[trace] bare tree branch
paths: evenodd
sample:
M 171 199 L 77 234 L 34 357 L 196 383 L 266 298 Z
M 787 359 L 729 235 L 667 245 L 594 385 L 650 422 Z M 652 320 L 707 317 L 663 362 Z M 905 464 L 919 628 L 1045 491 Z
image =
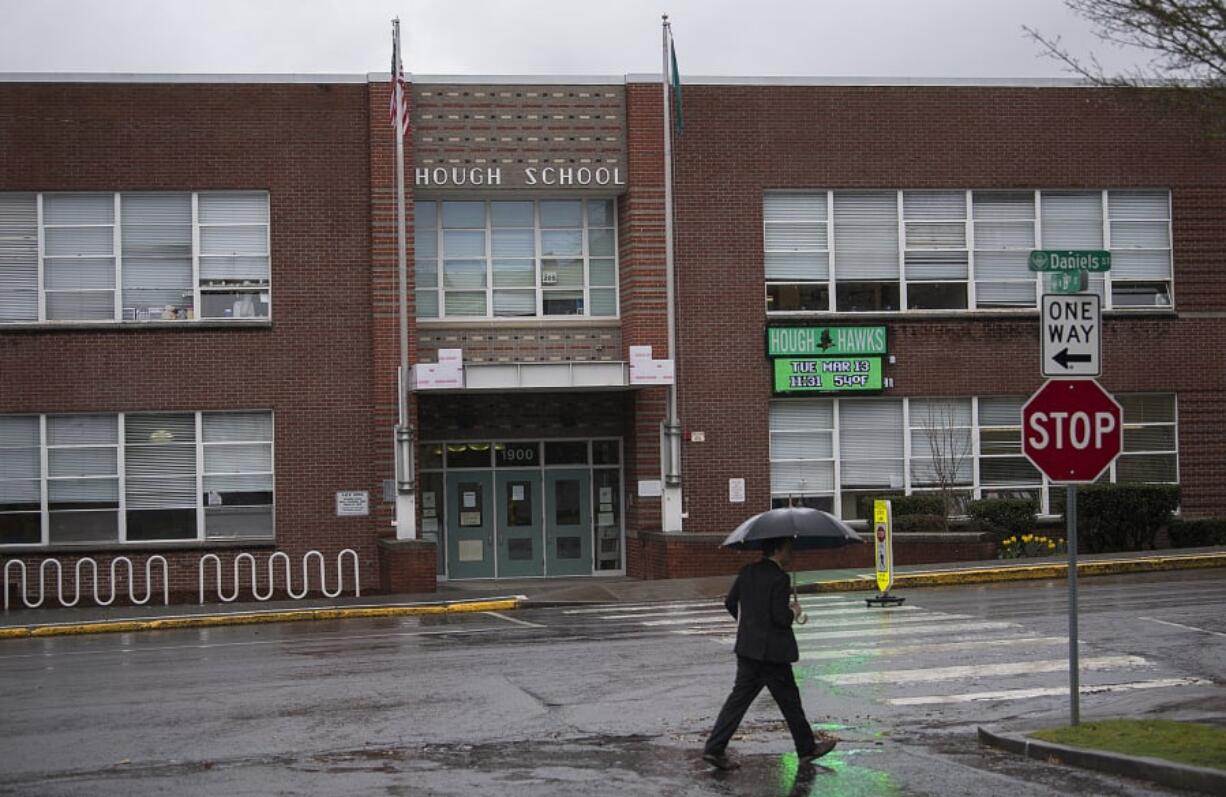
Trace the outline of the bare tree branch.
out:
M 1226 129 L 1226 0 L 1064 0 L 1068 8 L 1091 23 L 1098 39 L 1111 47 L 1137 47 L 1151 54 L 1149 62 L 1124 74 L 1109 75 L 1092 52 L 1082 57 L 1072 53 L 1058 36 L 1049 36 L 1030 26 L 1023 26 L 1024 34 L 1040 46 L 1042 54 L 1059 62 L 1070 72 L 1097 86 L 1145 90 L 1147 97 L 1180 104 L 1202 114 L 1216 133 Z

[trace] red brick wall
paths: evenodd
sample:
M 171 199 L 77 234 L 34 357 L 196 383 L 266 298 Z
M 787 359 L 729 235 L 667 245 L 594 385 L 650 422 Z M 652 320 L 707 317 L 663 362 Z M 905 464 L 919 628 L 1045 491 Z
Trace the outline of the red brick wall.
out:
M 771 87 L 689 85 L 685 89 L 686 128 L 676 147 L 677 262 L 679 271 L 681 417 L 684 428 L 706 432 L 706 443 L 685 443 L 686 531 L 728 531 L 746 516 L 769 507 L 768 420 L 771 379 L 762 341 L 765 327 L 762 210 L 762 191 L 780 188 L 1072 188 L 1159 187 L 1173 190 L 1176 317 L 1109 317 L 1104 330 L 1104 387 L 1118 392 L 1178 392 L 1180 420 L 1180 462 L 1185 512 L 1226 514 L 1226 405 L 1219 399 L 1226 387 L 1222 353 L 1226 348 L 1226 283 L 1220 267 L 1226 255 L 1220 220 L 1226 216 L 1226 142 L 1209 138 L 1195 120 L 1114 92 L 1084 89 Z M 1037 314 L 1015 320 L 888 318 L 889 349 L 898 362 L 885 370 L 896 384 L 885 396 L 1029 394 L 1040 385 Z M 635 98 L 659 93 L 650 85 L 629 92 L 632 143 L 656 109 L 637 107 Z M 748 499 L 742 506 L 727 503 L 728 478 L 745 477 Z
M 202 329 L 187 324 L 171 329 L 64 330 L 48 328 L 30 332 L 0 330 L 0 413 L 164 410 L 269 409 L 275 413 L 277 545 L 298 562 L 304 550 L 358 549 L 366 582 L 373 584 L 377 574 L 370 518 L 336 518 L 335 491 L 367 488 L 377 506 L 380 487 L 372 450 L 372 416 L 369 150 L 365 85 L 263 84 L 0 84 L 0 185 L 0 190 L 166 190 L 263 189 L 270 192 L 273 324 L 266 328 Z
M 626 90 L 629 186 L 619 205 L 619 254 L 623 358 L 629 360 L 629 346 L 652 345 L 654 359 L 668 357 L 668 342 L 665 267 L 663 140 L 660 86 L 630 83 Z M 661 499 L 637 497 L 637 481 L 661 479 L 660 448 L 660 426 L 667 411 L 667 393 L 665 388 L 637 389 L 634 394 L 635 412 L 631 431 L 626 442 L 627 528 L 657 529 L 661 528 Z

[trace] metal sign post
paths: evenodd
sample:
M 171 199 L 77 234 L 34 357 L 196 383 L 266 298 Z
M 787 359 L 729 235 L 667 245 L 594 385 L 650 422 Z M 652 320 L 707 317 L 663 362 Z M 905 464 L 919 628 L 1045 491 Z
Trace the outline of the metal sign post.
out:
M 1069 673 L 1070 695 L 1070 724 L 1075 726 L 1079 724 L 1079 652 L 1077 560 L 1076 485 L 1068 485 L 1066 489 L 1066 534 L 1069 560 L 1068 567 L 1068 611 L 1069 615 L 1068 624 L 1069 652 L 1070 668 Z

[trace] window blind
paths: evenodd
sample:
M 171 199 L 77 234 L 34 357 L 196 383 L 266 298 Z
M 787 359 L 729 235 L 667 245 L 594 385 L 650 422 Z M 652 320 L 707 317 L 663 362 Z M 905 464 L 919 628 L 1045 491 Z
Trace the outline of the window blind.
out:
M 839 281 L 895 280 L 899 278 L 897 193 L 892 192 L 835 192 L 834 197 L 834 214 L 835 271 Z
M 903 483 L 903 429 L 901 400 L 866 400 L 840 402 L 839 443 L 841 462 L 841 479 L 843 487 L 901 487 Z
M 152 307 L 191 304 L 192 288 L 192 205 L 190 193 L 121 194 L 121 223 L 123 295 L 123 305 Z
M 773 495 L 800 495 L 834 491 L 833 442 L 833 401 L 826 399 L 807 399 L 771 402 L 769 411 L 771 486 Z
M 203 192 L 198 195 L 198 218 L 200 226 L 200 276 L 203 281 L 250 281 L 263 282 L 269 280 L 268 237 L 268 196 L 261 192 Z
M 1028 270 L 1029 253 L 1035 246 L 1035 205 L 1034 192 L 974 192 L 972 203 L 976 289 L 978 304 L 982 306 L 1033 306 L 1035 302 L 1035 276 Z
M 763 200 L 766 279 L 771 280 L 798 281 L 822 281 L 828 279 L 829 250 L 827 223 L 827 194 L 823 192 L 806 194 L 786 193 L 766 193 Z
M 1112 260 L 1112 279 L 1167 281 L 1171 279 L 1171 252 L 1169 194 L 1165 191 L 1110 191 L 1108 195 Z
M 0 193 L 0 322 L 31 322 L 38 320 L 38 249 L 37 196 L 32 193 Z

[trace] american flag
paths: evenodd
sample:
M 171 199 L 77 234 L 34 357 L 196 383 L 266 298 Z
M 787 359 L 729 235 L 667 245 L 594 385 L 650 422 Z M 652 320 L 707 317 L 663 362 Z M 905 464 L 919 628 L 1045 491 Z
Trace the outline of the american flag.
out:
M 393 41 L 393 51 L 391 67 L 391 95 L 389 109 L 389 120 L 393 127 L 398 129 L 399 135 L 403 137 L 409 129 L 410 124 L 408 94 L 403 69 L 399 56 L 398 43 L 394 36 Z

